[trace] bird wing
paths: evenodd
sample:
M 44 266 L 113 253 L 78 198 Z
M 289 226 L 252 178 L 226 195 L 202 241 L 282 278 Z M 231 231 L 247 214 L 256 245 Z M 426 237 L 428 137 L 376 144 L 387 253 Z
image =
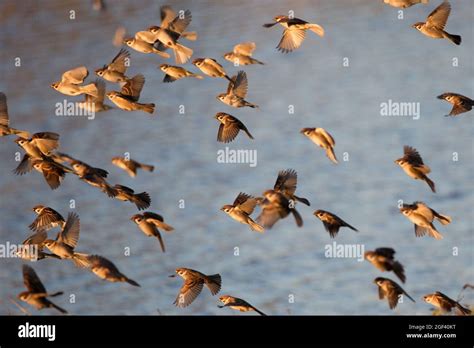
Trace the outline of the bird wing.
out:
M 145 82 L 145 77 L 141 74 L 139 74 L 128 80 L 121 90 L 121 94 L 128 96 L 134 101 L 138 101 L 140 94 Z
M 31 171 L 33 167 L 33 162 L 30 156 L 26 154 L 25 154 L 22 159 L 22 160 L 19 165 L 15 168 L 14 173 L 18 175 L 22 175 L 27 173 Z
M 429 26 L 434 27 L 441 29 L 444 29 L 448 19 L 451 10 L 451 6 L 449 2 L 445 1 L 440 5 L 432 12 L 430 14 L 427 18 L 427 22 L 425 23 Z
M 0 92 L 0 126 L 3 126 L 8 127 L 9 125 L 9 120 L 7 104 L 7 100 L 6 95 L 2 92 Z
M 155 44 L 153 43 L 157 40 L 154 34 L 149 31 L 139 31 L 134 35 L 135 39 L 141 41 L 145 42 L 149 44 Z
M 389 304 L 390 309 L 392 309 L 396 307 L 399 299 L 399 295 L 403 293 L 403 291 L 402 289 L 398 289 L 398 287 L 391 283 L 388 285 L 387 294 L 387 296 Z
M 247 194 L 241 192 L 237 197 L 233 203 L 234 207 L 237 207 L 244 212 L 249 215 L 253 213 L 254 210 L 257 203 L 257 200 L 253 197 Z
M 75 68 L 65 72 L 62 76 L 61 82 L 66 82 L 74 84 L 79 84 L 83 83 L 85 79 L 88 75 L 88 71 L 86 67 L 85 66 L 82 66 Z
M 297 172 L 292 169 L 287 170 L 278 172 L 278 176 L 274 186 L 274 190 L 282 193 L 288 196 L 292 196 L 294 193 L 296 189 L 297 185 Z
M 167 5 L 164 5 L 160 7 L 161 27 L 164 28 L 168 28 L 170 24 L 176 16 L 175 12 L 171 7 Z
M 114 188 L 122 191 L 127 194 L 134 194 L 134 190 L 128 187 L 122 185 L 116 184 L 114 187 Z
M 177 297 L 174 302 L 176 306 L 183 308 L 187 306 L 192 303 L 195 299 L 201 292 L 203 288 L 204 282 L 202 279 L 187 279 L 184 283 L 179 292 Z
M 218 141 L 226 143 L 230 142 L 235 139 L 239 132 L 239 128 L 237 124 L 233 122 L 232 123 L 228 123 L 224 125 L 223 123 L 220 124 L 218 132 L 217 139 Z
M 431 208 L 428 207 L 425 203 L 421 202 L 416 202 L 413 204 L 417 207 L 413 210 L 418 214 L 419 214 L 423 216 L 429 221 L 433 221 L 434 217 L 434 214 Z
M 256 44 L 253 42 L 243 42 L 245 43 L 241 43 L 234 46 L 233 51 L 235 54 L 247 56 L 252 56 L 252 54 L 256 47 Z
M 188 27 L 191 22 L 192 18 L 191 11 L 187 10 L 183 12 L 185 13 L 180 13 L 179 15 L 175 17 L 169 25 L 168 29 L 180 34 L 184 32 L 184 30 Z
M 232 85 L 231 88 L 232 93 L 237 96 L 241 98 L 245 98 L 247 94 L 248 88 L 248 81 L 246 73 L 243 71 L 239 71 L 235 79 L 233 79 L 234 83 L 233 84 L 229 83 L 229 85 Z
M 395 253 L 396 253 L 394 249 L 385 247 L 381 247 L 383 248 L 379 248 L 375 249 L 375 253 L 388 259 L 393 260 L 394 258 Z
M 30 225 L 29 228 L 33 230 L 46 229 L 50 229 L 51 227 L 51 223 L 56 222 L 63 220 L 62 216 L 57 212 L 54 210 L 50 208 L 45 208 Z
M 31 141 L 43 154 L 47 155 L 52 151 L 58 148 L 59 144 L 59 134 L 51 132 L 39 132 L 41 133 L 36 133 L 32 136 L 32 140 Z
M 300 47 L 305 38 L 305 31 L 300 29 L 285 29 L 282 37 L 277 47 L 281 51 L 285 53 L 290 52 L 299 47 Z
M 68 216 L 66 223 L 62 230 L 58 236 L 58 241 L 68 245 L 72 248 L 76 247 L 79 238 L 80 226 L 80 222 L 79 217 L 77 214 L 70 212 Z
M 45 230 L 40 230 L 27 238 L 22 244 L 25 245 L 41 245 L 47 238 L 47 234 Z
M 335 141 L 334 139 L 325 129 L 321 128 L 317 128 L 316 127 L 315 132 L 323 136 L 326 140 L 331 146 L 335 146 Z
M 128 50 L 122 48 L 117 55 L 116 55 L 108 66 L 109 71 L 110 70 L 117 71 L 123 74 L 126 71 L 127 67 L 125 64 L 127 60 L 130 56 L 130 54 Z
M 264 228 L 269 229 L 281 218 L 280 214 L 280 210 L 279 207 L 275 206 L 274 204 L 268 203 L 263 206 L 263 207 L 262 211 L 258 217 L 257 218 L 256 222 L 264 227 Z
M 23 278 L 25 287 L 31 292 L 36 293 L 46 293 L 46 290 L 44 286 L 39 278 L 33 268 L 27 265 L 23 265 L 22 272 L 23 270 Z
M 414 148 L 408 145 L 404 146 L 404 158 L 411 164 L 416 166 L 420 166 L 424 165 L 423 161 L 418 151 Z

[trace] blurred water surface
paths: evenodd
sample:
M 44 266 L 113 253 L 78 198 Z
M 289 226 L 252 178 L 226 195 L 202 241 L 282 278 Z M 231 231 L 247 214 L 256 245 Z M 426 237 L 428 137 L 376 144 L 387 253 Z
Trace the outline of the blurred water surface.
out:
M 130 34 L 159 22 L 160 1 L 109 1 L 106 12 L 93 12 L 90 1 L 1 1 L 0 6 L 1 40 L 0 89 L 7 94 L 12 126 L 33 131 L 53 131 L 61 133 L 61 150 L 110 172 L 110 181 L 150 192 L 153 201 L 150 210 L 161 213 L 176 231 L 164 236 L 168 253 L 161 253 L 157 241 L 144 236 L 128 218 L 137 211 L 133 205 L 113 200 L 69 175 L 59 190 L 51 191 L 37 172 L 21 177 L 14 176 L 16 146 L 9 137 L 0 139 L 1 176 L 0 185 L 0 242 L 20 243 L 29 234 L 27 227 L 34 217 L 31 207 L 39 203 L 53 207 L 66 216 L 70 199 L 75 199 L 81 220 L 81 235 L 77 251 L 104 255 L 143 287 L 106 283 L 67 262 L 48 260 L 33 265 L 48 289 L 75 295 L 76 303 L 69 303 L 67 295 L 54 301 L 74 314 L 158 314 L 157 308 L 164 314 L 239 314 L 217 308 L 217 296 L 213 298 L 207 290 L 188 308 L 181 310 L 172 305 L 182 281 L 166 277 L 177 267 L 190 267 L 206 273 L 221 273 L 223 280 L 222 293 L 242 297 L 269 314 L 429 314 L 429 307 L 420 297 L 437 289 L 455 298 L 463 284 L 473 281 L 473 112 L 454 118 L 444 118 L 451 106 L 434 98 L 443 92 L 454 91 L 473 97 L 473 1 L 451 0 L 453 9 L 446 30 L 464 37 L 460 47 L 443 40 L 430 40 L 409 26 L 425 18 L 440 1 L 407 9 L 400 21 L 397 10 L 378 1 L 361 0 L 321 1 L 172 1 L 174 9 L 191 9 L 194 18 L 189 29 L 199 33 L 197 42 L 182 41 L 194 50 L 194 57 L 216 57 L 232 75 L 239 70 L 221 57 L 240 41 L 256 41 L 257 47 L 254 57 L 268 64 L 244 67 L 249 79 L 249 101 L 259 104 L 261 109 L 231 109 L 214 98 L 228 87 L 224 79 L 185 80 L 163 85 L 161 71 L 156 67 L 165 61 L 156 55 L 143 55 L 133 51 L 128 75 L 143 73 L 147 78 L 140 100 L 157 104 L 156 116 L 116 110 L 96 115 L 94 120 L 77 117 L 55 117 L 55 104 L 65 97 L 49 87 L 65 70 L 85 64 L 91 73 L 109 61 L 119 50 L 111 44 L 114 31 L 122 24 Z M 351 259 L 325 259 L 324 246 L 333 242 L 312 214 L 315 209 L 331 210 L 360 230 L 360 234 L 342 228 L 336 243 L 363 244 L 367 250 L 382 246 L 392 246 L 406 268 L 407 282 L 404 287 L 418 303 L 403 303 L 392 313 L 384 301 L 378 301 L 373 279 L 381 274 L 369 264 Z M 306 223 L 300 230 L 289 217 L 261 236 L 229 218 L 218 208 L 233 201 L 240 190 L 257 196 L 272 186 L 279 170 L 293 167 L 299 174 L 298 194 L 311 200 L 311 207 L 297 206 Z M 240 134 L 229 148 L 258 150 L 258 164 L 254 169 L 245 164 L 217 164 L 216 151 L 225 147 L 215 141 L 218 125 L 213 116 L 222 110 L 242 119 L 256 139 L 252 141 Z M 453 224 L 439 229 L 445 237 L 441 242 L 430 238 L 415 239 L 412 225 L 396 210 L 399 199 L 406 201 L 423 200 L 438 211 L 452 216 Z M 300 49 L 286 56 L 274 50 L 283 32 L 280 26 L 265 30 L 261 25 L 292 9 L 297 17 L 323 25 L 327 35 L 322 39 L 310 32 Z M 392 161 L 401 156 L 405 143 L 416 147 L 430 167 L 439 192 L 433 195 L 424 183 L 411 180 Z M 20 259 L 0 259 L 0 314 L 19 313 L 7 300 L 23 290 Z M 335 166 L 299 130 L 304 127 L 324 127 L 335 137 L 340 164 Z M 110 158 L 128 152 L 137 160 L 156 165 L 155 173 L 140 172 L 135 180 L 110 164 Z M 389 101 L 420 102 L 422 118 L 380 117 L 380 103 Z M 473 303 L 474 295 L 466 293 L 465 302 Z M 179 105 L 184 105 L 187 113 L 179 115 Z M 288 114 L 288 105 L 294 105 L 295 114 Z M 349 67 L 343 67 L 343 57 L 349 58 Z M 457 162 L 451 161 L 454 151 L 460 156 Z M 16 56 L 21 59 L 21 67 L 14 66 Z M 458 67 L 451 66 L 454 57 L 460 62 Z M 75 20 L 69 19 L 70 10 L 75 10 Z M 178 208 L 179 200 L 185 201 L 185 209 Z M 124 256 L 124 248 L 130 248 L 131 256 Z M 350 160 L 341 161 L 346 151 Z

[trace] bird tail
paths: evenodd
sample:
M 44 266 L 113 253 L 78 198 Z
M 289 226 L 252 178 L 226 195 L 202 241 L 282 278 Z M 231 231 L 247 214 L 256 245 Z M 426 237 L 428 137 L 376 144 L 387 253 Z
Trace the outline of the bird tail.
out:
M 157 238 L 160 244 L 160 246 L 162 250 L 162 251 L 164 254 L 166 250 L 165 249 L 165 245 L 161 235 L 159 231 L 156 235 Z
M 18 130 L 14 128 L 10 128 L 11 132 L 16 135 L 17 135 L 22 138 L 27 139 L 31 137 L 30 133 L 26 131 L 20 130 Z
M 221 287 L 221 282 L 222 282 L 220 274 L 214 274 L 206 277 L 205 282 L 208 287 L 213 295 L 217 294 L 220 291 Z
M 252 307 L 254 311 L 263 316 L 266 316 L 266 314 L 254 307 Z
M 257 64 L 264 65 L 266 64 L 256 59 L 252 58 L 250 59 L 253 64 Z
M 442 225 L 446 225 L 452 222 L 452 218 L 449 216 L 437 213 L 438 212 L 434 212 L 434 214 L 436 218 Z
M 51 302 L 50 303 L 51 307 L 55 308 L 55 309 L 64 314 L 65 314 L 69 313 L 64 309 Z
M 227 75 L 224 75 L 224 76 L 230 83 L 234 84 L 235 81 Z
M 139 109 L 150 114 L 153 114 L 155 106 L 155 104 L 153 103 L 145 104 L 141 104 L 137 103 L 136 105 L 137 105 Z
M 296 200 L 308 206 L 310 206 L 310 202 L 305 198 L 297 197 L 299 196 L 294 195 L 295 200 Z
M 458 45 L 460 45 L 462 40 L 460 35 L 456 35 L 450 34 L 446 32 L 444 32 L 444 37 L 445 37 L 455 44 Z
M 251 102 L 246 102 L 245 105 L 252 108 L 259 108 L 259 106 L 255 104 L 249 103 Z
M 173 50 L 174 51 L 176 63 L 181 64 L 185 64 L 191 57 L 193 53 L 193 50 L 183 45 L 176 43 L 176 44 Z
M 402 282 L 403 283 L 405 283 L 406 279 L 405 272 L 404 274 L 404 269 L 403 267 L 399 262 L 395 261 L 393 265 L 393 270 L 396 275 Z
M 296 209 L 292 208 L 291 211 L 295 219 L 296 223 L 298 227 L 302 227 L 303 225 L 303 220 L 301 216 L 297 211 Z
M 132 201 L 135 203 L 138 209 L 139 210 L 143 210 L 149 207 L 151 203 L 151 199 L 148 193 L 147 192 L 143 192 L 138 194 L 133 195 Z
M 462 315 L 470 315 L 472 313 L 470 309 L 464 307 L 460 304 L 457 301 L 456 303 L 456 307 L 458 310 L 461 316 Z
M 429 186 L 433 193 L 436 193 L 435 183 L 425 175 L 423 175 L 423 179 Z
M 336 156 L 332 147 L 330 147 L 326 150 L 326 154 L 329 159 L 334 163 L 337 164 L 338 162 Z
M 430 224 L 430 228 L 428 230 L 428 234 L 434 238 L 438 240 L 443 239 L 443 237 L 436 229 L 433 224 Z
M 198 36 L 197 32 L 193 31 L 194 32 L 185 32 L 181 34 L 181 37 L 191 41 L 196 41 L 198 37 Z
M 97 86 L 93 83 L 86 85 L 81 87 L 81 91 L 86 94 L 93 96 L 94 98 L 98 98 L 99 96 L 99 92 Z
M 250 227 L 253 231 L 256 231 L 262 233 L 264 232 L 264 227 L 258 224 L 251 219 L 249 218 L 248 222 Z
M 80 253 L 74 253 L 73 258 L 74 259 L 72 259 L 75 265 L 80 268 L 88 268 L 90 264 L 89 261 L 88 254 Z
M 153 48 L 153 53 L 154 53 L 161 56 L 161 57 L 166 58 L 170 58 L 170 57 L 169 53 L 161 51 L 155 48 Z
M 47 294 L 48 297 L 55 297 L 61 295 L 63 295 L 63 293 L 64 292 L 60 291 L 52 294 Z
M 193 73 L 192 72 L 189 76 L 199 79 L 203 79 L 204 77 L 198 74 Z
M 124 276 L 123 280 L 132 285 L 137 287 L 141 287 L 137 282 Z
M 154 166 L 152 165 L 140 164 L 139 167 L 144 170 L 151 172 L 153 172 L 154 168 Z
M 407 298 L 408 297 L 411 301 L 413 301 L 415 304 L 416 302 L 408 293 L 404 292 L 404 296 L 405 294 Z
M 244 131 L 250 139 L 254 139 L 254 138 L 248 130 L 249 129 L 244 128 L 246 129 L 243 129 Z
M 308 24 L 308 29 L 312 31 L 321 37 L 325 37 L 324 36 L 325 33 L 324 28 L 317 24 Z

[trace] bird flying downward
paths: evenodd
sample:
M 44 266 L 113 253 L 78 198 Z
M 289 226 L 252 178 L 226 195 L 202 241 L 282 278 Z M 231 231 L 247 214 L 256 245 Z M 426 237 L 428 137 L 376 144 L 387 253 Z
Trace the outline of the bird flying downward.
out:
M 351 229 L 356 232 L 358 232 L 358 230 L 352 226 L 347 223 L 336 215 L 327 211 L 321 210 L 317 210 L 312 214 L 321 220 L 327 232 L 329 232 L 331 238 L 335 238 L 338 232 L 341 227 L 347 227 Z
M 382 247 L 384 248 L 378 248 L 373 251 L 366 251 L 364 254 L 364 258 L 371 263 L 379 270 L 383 272 L 388 271 L 393 271 L 402 282 L 405 283 L 406 277 L 404 272 L 404 268 L 401 263 L 400 263 L 394 259 L 395 250 L 391 248 Z
M 399 165 L 404 171 L 408 176 L 416 180 L 421 180 L 426 182 L 434 194 L 436 191 L 435 184 L 432 180 L 428 178 L 427 174 L 431 173 L 431 169 L 426 165 L 424 163 L 418 151 L 414 148 L 410 146 L 404 145 L 404 156 L 394 161 Z
M 223 112 L 219 112 L 214 116 L 220 123 L 217 136 L 217 141 L 225 143 L 228 143 L 234 140 L 238 134 L 240 130 L 244 131 L 250 139 L 254 139 L 250 133 L 247 128 L 240 120 L 233 116 L 229 114 Z
M 217 96 L 217 99 L 230 106 L 237 108 L 245 107 L 258 108 L 258 105 L 253 104 L 249 102 L 244 99 L 246 97 L 248 89 L 248 81 L 246 73 L 243 71 L 239 71 L 237 75 L 232 77 L 232 81 L 228 83 L 227 93 L 222 93 Z
M 451 223 L 451 217 L 444 215 L 440 214 L 422 202 L 415 202 L 412 204 L 403 204 L 401 208 L 400 207 L 400 212 L 414 224 L 416 237 L 421 237 L 427 234 L 432 237 L 438 240 L 444 238 L 437 230 L 433 224 L 435 219 L 439 221 L 442 225 L 446 225 Z
M 456 116 L 463 113 L 470 111 L 474 105 L 474 100 L 460 94 L 447 92 L 436 97 L 439 99 L 444 100 L 452 104 L 453 106 L 448 116 Z
M 306 136 L 314 143 L 325 150 L 327 156 L 333 163 L 337 164 L 338 162 L 336 156 L 334 152 L 335 140 L 325 129 L 321 128 L 304 128 L 299 132 Z
M 381 300 L 387 298 L 388 303 L 390 309 L 394 309 L 399 302 L 401 297 L 404 296 L 408 297 L 411 301 L 415 302 L 415 300 L 399 285 L 395 282 L 389 279 L 381 277 L 377 277 L 379 278 L 374 279 L 374 283 L 378 286 L 379 299 Z

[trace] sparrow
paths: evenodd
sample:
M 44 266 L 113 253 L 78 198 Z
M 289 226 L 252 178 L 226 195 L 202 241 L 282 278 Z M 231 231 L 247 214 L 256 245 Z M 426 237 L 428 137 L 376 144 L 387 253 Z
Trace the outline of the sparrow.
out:
M 284 53 L 288 53 L 300 47 L 305 38 L 306 30 L 311 30 L 322 38 L 324 35 L 324 28 L 317 24 L 312 24 L 300 19 L 296 18 L 291 18 L 287 16 L 280 15 L 275 17 L 273 23 L 264 24 L 263 26 L 267 28 L 273 27 L 274 25 L 279 23 L 281 25 L 285 28 L 282 38 L 279 43 L 277 47 L 278 51 L 280 51 Z
M 204 284 L 208 287 L 212 295 L 216 295 L 221 289 L 221 277 L 219 274 L 209 275 L 209 276 L 195 270 L 187 268 L 176 268 L 176 273 L 169 276 L 170 277 L 176 277 L 176 274 L 180 276 L 184 279 L 184 283 L 179 292 L 177 297 L 173 303 L 178 307 L 183 308 L 191 304 L 201 292 Z
M 211 77 L 220 78 L 226 78 L 229 82 L 233 83 L 233 81 L 226 73 L 224 69 L 215 59 L 211 58 L 198 58 L 193 60 L 192 64 L 199 68 L 204 74 Z
M 82 181 L 83 181 L 94 187 L 98 187 L 99 189 L 110 197 L 115 197 L 117 194 L 116 190 L 109 184 L 105 178 L 108 176 L 108 172 L 104 169 L 98 168 L 93 167 L 84 162 L 77 160 L 73 160 L 71 163 L 74 171 Z
M 335 140 L 325 129 L 321 128 L 304 128 L 299 132 L 309 138 L 313 142 L 321 148 L 325 149 L 327 157 L 334 163 L 337 164 L 338 162 L 336 156 L 334 152 Z
M 51 229 L 57 227 L 63 228 L 65 224 L 65 221 L 62 215 L 52 208 L 41 205 L 35 205 L 32 209 L 37 215 L 36 219 L 29 225 L 30 230 L 37 232 L 41 230 L 45 230 L 46 231 Z
M 165 5 L 160 7 L 161 24 L 160 25 L 161 28 L 170 30 L 179 34 L 180 34 L 180 37 L 193 41 L 197 40 L 197 32 L 184 32 L 189 23 L 186 24 L 187 21 L 186 16 L 186 11 L 181 15 L 176 15 L 175 11 L 169 6 Z M 189 16 L 191 15 L 189 12 Z
M 254 139 L 250 133 L 247 128 L 240 120 L 233 116 L 229 114 L 222 112 L 218 112 L 215 117 L 220 123 L 218 132 L 217 137 L 217 141 L 225 143 L 228 143 L 234 140 L 238 134 L 240 130 L 244 131 L 250 139 Z
M 170 232 L 174 230 L 173 227 L 165 223 L 163 218 L 161 215 L 151 212 L 145 212 L 142 214 L 135 214 L 129 219 L 136 223 L 140 230 L 148 237 L 155 236 L 158 238 L 162 251 L 165 252 L 165 246 L 159 230 L 158 228 L 165 230 L 166 232 Z
M 66 172 L 71 172 L 73 171 L 60 164 L 55 162 L 48 158 L 43 159 L 35 159 L 31 162 L 34 169 L 43 174 L 44 178 L 49 186 L 53 190 L 57 189 L 60 185 L 63 179 L 65 178 Z
M 225 305 L 218 305 L 219 308 L 229 307 L 232 309 L 237 310 L 243 312 L 254 311 L 263 316 L 267 316 L 265 314 L 244 300 L 242 299 L 227 295 L 223 295 L 218 299 Z
M 175 60 L 177 64 L 185 64 L 191 57 L 193 53 L 193 50 L 181 44 L 177 41 L 180 37 L 182 32 L 185 30 L 192 20 L 192 16 L 190 11 L 186 10 L 182 16 L 178 16 L 169 24 L 168 28 L 164 28 L 159 26 L 153 26 L 148 29 L 149 32 L 153 34 L 154 41 L 158 40 L 164 48 L 169 48 L 173 50 L 175 56 Z
M 453 308 L 457 309 L 458 313 L 461 315 L 471 315 L 471 310 L 462 306 L 460 303 L 450 298 L 444 294 L 438 291 L 434 293 L 423 296 L 424 301 L 436 307 L 441 309 L 442 312 L 451 312 Z
M 199 79 L 203 79 L 203 77 L 202 76 L 191 72 L 183 68 L 178 66 L 174 66 L 167 64 L 161 64 L 159 67 L 165 74 L 163 81 L 163 82 L 168 83 L 187 77 L 193 77 Z
M 141 286 L 135 281 L 129 278 L 119 271 L 117 267 L 109 260 L 104 257 L 97 255 L 87 255 L 85 259 L 85 266 L 97 276 L 102 279 L 111 282 L 126 282 L 137 287 Z
M 336 215 L 332 213 L 322 210 L 317 210 L 312 214 L 321 220 L 327 232 L 329 232 L 331 238 L 335 238 L 341 227 L 347 227 L 357 232 L 359 231 L 352 226 L 347 223 Z
M 127 71 L 128 64 L 130 57 L 130 52 L 125 49 L 121 49 L 118 54 L 114 57 L 110 63 L 95 71 L 96 75 L 110 82 L 117 83 L 126 82 L 129 78 L 125 75 L 126 69 Z
M 127 111 L 135 111 L 140 110 L 151 114 L 154 112 L 155 104 L 151 103 L 145 104 L 138 103 L 141 91 L 143 87 L 145 82 L 145 78 L 142 74 L 138 74 L 131 79 L 122 87 L 120 92 L 115 91 L 111 91 L 106 94 L 109 99 L 116 105 L 121 109 Z
M 138 169 L 142 169 L 147 171 L 149 172 L 153 172 L 154 168 L 154 166 L 141 163 L 134 160 L 130 158 L 131 159 L 127 159 L 124 157 L 113 157 L 112 160 L 112 164 L 124 170 L 128 173 L 130 177 L 136 177 Z
M 474 105 L 474 100 L 462 95 L 454 93 L 448 92 L 437 96 L 438 99 L 445 100 L 453 105 L 453 107 L 449 115 L 445 116 L 455 116 L 462 113 L 470 111 Z
M 15 174 L 20 175 L 24 175 L 33 169 L 33 160 L 38 159 L 40 160 L 48 158 L 59 145 L 59 134 L 51 132 L 42 132 L 33 134 L 31 138 L 28 139 L 19 137 L 14 141 L 26 152 L 20 163 L 14 171 Z
M 388 4 L 394 7 L 401 8 L 407 8 L 412 6 L 416 4 L 428 4 L 429 2 L 429 0 L 384 0 L 384 3 Z
M 232 81 L 228 83 L 227 93 L 222 93 L 217 96 L 217 99 L 230 106 L 237 108 L 243 107 L 247 106 L 253 108 L 258 108 L 258 105 L 250 103 L 244 99 L 246 97 L 248 88 L 248 82 L 246 74 L 244 71 L 239 71 L 237 75 L 232 77 Z
M 299 197 L 294 194 L 296 190 L 297 186 L 297 172 L 291 168 L 286 170 L 279 171 L 276 181 L 274 185 L 274 190 L 283 194 L 291 203 L 296 204 L 296 201 L 300 202 L 310 207 L 310 202 L 305 198 Z
M 428 233 L 428 235 L 438 240 L 444 237 L 438 232 L 432 222 L 436 219 L 443 225 L 447 225 L 452 221 L 450 216 L 440 214 L 435 211 L 422 202 L 415 202 L 412 204 L 403 204 L 401 208 L 400 207 L 400 212 L 412 222 L 414 223 L 416 237 L 421 237 Z
M 60 257 L 54 254 L 50 254 L 43 251 L 44 246 L 43 243 L 47 238 L 47 232 L 44 230 L 39 230 L 30 236 L 21 244 L 21 248 L 16 254 L 23 259 L 31 261 L 36 261 L 41 260 L 48 257 L 53 258 L 60 259 Z
M 232 205 L 225 205 L 219 210 L 223 211 L 235 220 L 241 223 L 249 226 L 251 230 L 259 232 L 264 232 L 264 228 L 260 225 L 255 222 L 250 216 L 253 212 L 257 203 L 257 199 L 245 193 L 240 192 L 234 201 Z
M 400 296 L 405 295 L 414 302 L 416 301 L 413 298 L 409 296 L 403 288 L 395 282 L 389 279 L 381 277 L 374 278 L 374 282 L 378 287 L 379 299 L 387 298 L 390 309 L 394 309 L 396 307 L 399 300 Z
M 122 185 L 115 185 L 113 188 L 116 192 L 115 198 L 122 201 L 129 201 L 133 203 L 137 206 L 138 210 L 142 210 L 146 209 L 150 206 L 151 202 L 150 196 L 147 192 L 143 192 L 138 194 L 135 194 L 133 189 Z
M 50 301 L 47 297 L 53 297 L 58 296 L 63 294 L 62 290 L 53 294 L 47 293 L 46 289 L 40 279 L 36 273 L 33 268 L 27 265 L 23 265 L 22 271 L 24 284 L 28 291 L 21 292 L 18 296 L 19 299 L 25 302 L 39 310 L 46 308 L 54 308 L 63 314 L 67 314 L 67 311 Z
M 76 266 L 81 267 L 85 267 L 86 263 L 86 255 L 84 254 L 76 253 L 74 250 L 78 242 L 80 229 L 80 222 L 79 217 L 77 214 L 70 212 L 68 216 L 66 223 L 57 236 L 55 240 L 47 239 L 43 242 L 44 246 L 54 254 L 58 256 L 62 259 L 72 259 Z
M 235 45 L 232 52 L 225 53 L 223 56 L 225 59 L 231 62 L 236 66 L 244 65 L 259 64 L 264 65 L 264 63 L 256 59 L 252 58 L 253 51 L 254 51 L 257 45 L 253 42 L 246 42 Z
M 96 79 L 94 83 L 96 85 L 98 93 L 98 97 L 94 97 L 86 94 L 84 101 L 80 102 L 76 102 L 76 105 L 80 108 L 85 110 L 91 113 L 100 112 L 106 111 L 112 108 L 110 105 L 104 104 L 105 92 L 105 82 L 98 79 Z
M 412 27 L 418 30 L 426 36 L 437 39 L 441 39 L 445 38 L 457 45 L 461 45 L 461 35 L 456 35 L 450 34 L 444 30 L 451 10 L 451 6 L 448 1 L 444 1 L 432 12 L 431 12 L 427 18 L 426 22 L 418 22 L 412 25 Z
M 29 132 L 16 129 L 9 126 L 9 119 L 6 95 L 2 92 L 0 92 L 0 136 L 17 135 L 21 138 L 27 139 L 31 136 Z
M 408 176 L 416 180 L 422 180 L 426 182 L 434 194 L 436 191 L 434 182 L 428 178 L 427 174 L 428 174 L 432 171 L 428 166 L 424 164 L 422 159 L 420 155 L 416 149 L 412 147 L 405 145 L 404 148 L 404 156 L 394 161 L 397 164 L 403 169 Z
M 286 198 L 284 194 L 275 190 L 268 190 L 263 193 L 263 199 L 261 198 L 258 200 L 262 208 L 262 212 L 260 214 L 257 218 L 257 222 L 261 225 L 266 229 L 271 229 L 278 220 L 286 218 L 291 212 L 295 219 L 297 226 L 300 227 L 304 224 L 302 218 L 298 212 L 294 207 L 295 203 Z
M 373 251 L 366 251 L 364 254 L 364 258 L 374 265 L 377 269 L 383 272 L 386 271 L 393 271 L 400 280 L 405 284 L 406 277 L 404 273 L 404 267 L 399 262 L 394 259 L 395 250 L 391 248 L 382 247 L 384 248 L 378 248 Z
M 146 54 L 154 53 L 164 58 L 169 58 L 170 56 L 168 53 L 160 51 L 153 46 L 153 42 L 150 43 L 141 39 L 145 35 L 149 36 L 149 32 L 143 31 L 135 34 L 135 38 L 124 38 L 123 43 L 135 50 L 135 51 Z
M 96 85 L 93 83 L 87 85 L 81 86 L 81 85 L 87 77 L 89 73 L 86 67 L 81 66 L 65 72 L 62 76 L 61 81 L 55 82 L 51 85 L 52 88 L 63 94 L 71 96 L 76 96 L 82 94 L 88 94 L 96 98 L 98 97 L 98 91 Z

